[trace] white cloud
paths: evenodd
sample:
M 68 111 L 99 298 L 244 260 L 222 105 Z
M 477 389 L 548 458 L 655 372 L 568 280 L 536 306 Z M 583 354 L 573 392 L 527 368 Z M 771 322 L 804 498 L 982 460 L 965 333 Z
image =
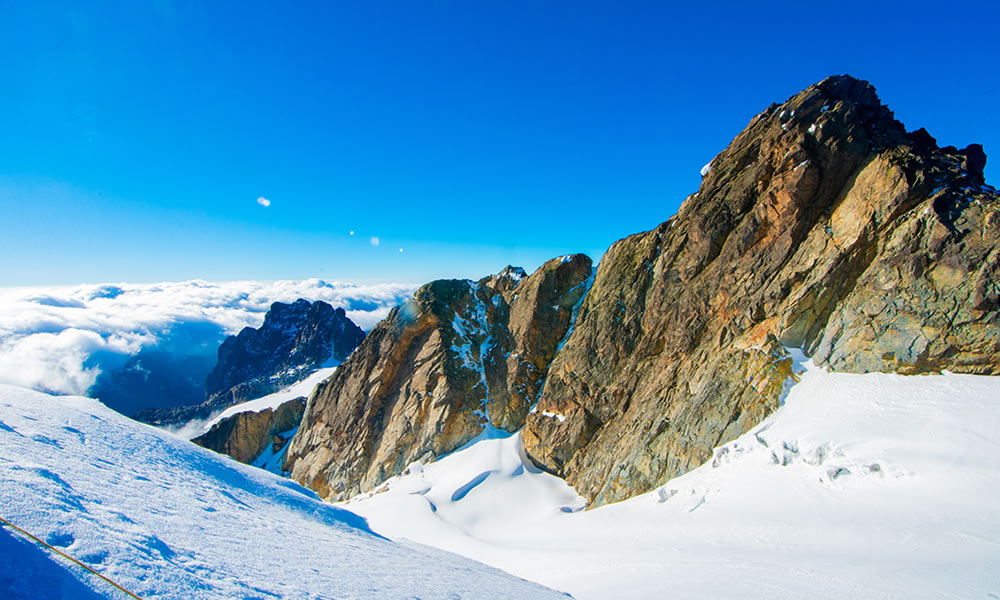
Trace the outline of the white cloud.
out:
M 401 253 L 403 252 L 403 248 L 399 248 L 398 252 L 399 251 Z
M 375 236 L 377 237 L 372 237 L 370 240 L 371 245 L 376 247 L 380 245 L 380 241 L 379 237 Z
M 271 201 L 268 199 L 264 197 L 258 197 L 257 202 L 260 205 L 265 207 L 269 207 L 271 205 Z
M 0 289 L 0 382 L 63 394 L 85 394 L 100 373 L 101 365 L 121 366 L 127 358 L 142 349 L 158 347 L 183 353 L 185 344 L 199 344 L 205 340 L 170 337 L 184 325 L 204 325 L 213 330 L 234 334 L 245 326 L 259 327 L 271 302 L 292 302 L 297 299 L 323 300 L 336 307 L 343 307 L 351 319 L 365 330 L 369 330 L 395 306 L 411 296 L 417 286 L 393 283 L 360 285 L 311 279 L 298 281 L 212 283 L 198 280 L 185 282 L 146 284 L 89 285 L 70 287 Z
M 97 368 L 84 366 L 86 359 L 93 353 L 105 348 L 106 342 L 98 333 L 72 328 L 56 333 L 35 333 L 13 343 L 0 343 L 0 378 L 4 382 L 61 394 L 77 394 L 93 385 L 99 372 Z

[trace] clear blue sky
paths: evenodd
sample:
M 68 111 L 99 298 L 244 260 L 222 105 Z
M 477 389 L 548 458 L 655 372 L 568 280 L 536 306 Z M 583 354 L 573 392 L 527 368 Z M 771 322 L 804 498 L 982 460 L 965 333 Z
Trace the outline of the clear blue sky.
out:
M 437 277 L 479 277 L 512 263 L 531 269 L 553 255 L 582 251 L 598 257 L 613 240 L 665 221 L 699 184 L 698 169 L 728 144 L 756 112 L 831 74 L 847 73 L 870 80 L 908 128 L 926 127 L 942 145 L 981 142 L 990 156 L 986 181 L 1000 181 L 1000 59 L 995 2 L 785 2 L 779 3 L 659 2 L 172 2 L 3 2 L 0 6 L 0 285 L 65 284 L 85 282 L 307 278 L 422 282 Z

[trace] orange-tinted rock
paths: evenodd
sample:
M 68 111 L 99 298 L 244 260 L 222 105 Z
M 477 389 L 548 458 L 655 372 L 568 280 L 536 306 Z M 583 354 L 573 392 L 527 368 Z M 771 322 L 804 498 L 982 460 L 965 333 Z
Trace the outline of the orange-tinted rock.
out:
M 312 397 L 300 429 L 289 448 L 285 465 L 293 478 L 329 499 L 341 499 L 372 488 L 417 460 L 432 460 L 469 442 L 483 431 L 490 417 L 494 426 L 512 431 L 519 429 L 537 394 L 555 350 L 570 327 L 573 310 L 583 296 L 592 261 L 582 254 L 549 261 L 528 278 L 520 269 L 508 268 L 499 274 L 474 282 L 463 280 L 439 280 L 421 287 L 407 304 L 392 311 Z
M 286 402 L 274 409 L 267 408 L 258 412 L 248 411 L 235 414 L 216 423 L 208 432 L 192 440 L 196 444 L 223 454 L 227 454 L 236 460 L 248 464 L 253 463 L 270 445 L 276 453 L 284 446 L 288 432 L 298 426 L 305 409 L 306 399 L 301 397 Z M 281 439 L 282 443 L 275 449 L 276 439 Z
M 999 374 L 1000 358 L 1000 198 L 982 179 L 985 156 L 980 147 L 940 148 L 927 131 L 906 132 L 868 83 L 845 76 L 830 78 L 761 113 L 711 163 L 698 192 L 684 201 L 677 215 L 654 229 L 616 241 L 603 257 L 589 287 L 590 261 L 582 255 L 549 261 L 524 282 L 512 268 L 478 282 L 438 281 L 421 288 L 410 303 L 390 314 L 314 397 L 289 451 L 287 467 L 294 478 L 328 498 L 340 499 L 372 488 L 416 460 L 431 460 L 470 442 L 489 422 L 510 432 L 521 427 L 526 452 L 541 467 L 563 477 L 596 506 L 642 493 L 707 461 L 713 448 L 751 429 L 776 407 L 792 372 L 785 346 L 801 347 L 819 363 L 837 371 L 918 373 L 946 369 L 958 372 Z

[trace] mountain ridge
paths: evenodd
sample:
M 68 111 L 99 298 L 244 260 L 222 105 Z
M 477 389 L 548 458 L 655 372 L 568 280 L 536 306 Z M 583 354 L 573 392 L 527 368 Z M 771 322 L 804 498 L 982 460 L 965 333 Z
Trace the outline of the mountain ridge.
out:
M 528 418 L 523 436 L 527 452 L 540 466 L 565 478 L 596 505 L 624 499 L 704 463 L 715 447 L 742 434 L 777 407 L 788 361 L 781 346 L 803 347 L 820 365 L 847 372 L 885 371 L 911 373 L 948 369 L 959 372 L 996 373 L 1000 359 L 995 273 L 1000 225 L 996 192 L 983 184 L 979 149 L 938 149 L 921 133 L 908 134 L 867 82 L 837 75 L 761 112 L 711 164 L 698 192 L 687 198 L 676 215 L 653 230 L 616 241 L 601 260 L 593 287 L 584 302 L 572 337 L 554 361 L 537 412 Z M 968 310 L 962 300 L 984 288 L 983 310 Z M 542 418 L 544 411 L 565 415 L 565 423 Z
M 687 198 L 676 215 L 655 228 L 613 243 L 571 309 L 566 306 L 557 350 L 534 377 L 537 395 L 503 421 L 482 397 L 492 389 L 486 361 L 482 362 L 483 341 L 511 335 L 503 319 L 493 319 L 475 346 L 480 367 L 470 370 L 467 387 L 442 402 L 412 396 L 406 417 L 394 399 L 381 407 L 358 402 L 356 393 L 335 385 L 309 406 L 285 463 L 293 478 L 335 500 L 371 488 L 416 460 L 436 458 L 487 425 L 522 431 L 525 451 L 536 465 L 565 479 L 595 506 L 631 497 L 705 462 L 713 448 L 740 436 L 777 408 L 792 362 L 784 346 L 803 347 L 820 364 L 840 371 L 920 373 L 943 370 L 995 375 L 1000 369 L 1000 318 L 997 314 L 1000 225 L 1000 201 L 982 177 L 986 158 L 980 146 L 940 148 L 926 130 L 907 131 L 868 83 L 849 76 L 833 76 L 763 111 L 709 164 L 698 192 Z M 467 318 L 453 309 L 457 284 L 434 282 L 408 306 L 415 326 L 383 326 L 378 336 L 397 358 L 381 362 L 372 342 L 341 367 L 333 380 L 379 380 L 390 396 L 449 376 L 437 351 L 419 353 L 432 333 L 463 328 Z M 430 427 L 429 440 L 451 440 L 414 451 L 407 435 Z M 485 349 L 506 361 L 517 354 L 501 342 Z M 490 296 L 516 302 L 518 286 Z M 337 455 L 365 466 L 355 471 L 335 462 Z M 352 446 L 343 442 L 360 431 L 367 442 Z M 370 415 L 359 430 L 353 410 Z M 479 373 L 484 387 L 470 400 Z

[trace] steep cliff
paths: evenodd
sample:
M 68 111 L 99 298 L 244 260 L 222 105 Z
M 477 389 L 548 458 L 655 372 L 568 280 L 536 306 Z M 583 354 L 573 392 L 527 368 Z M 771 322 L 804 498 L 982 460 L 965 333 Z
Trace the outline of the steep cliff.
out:
M 213 425 L 208 432 L 191 440 L 196 444 L 220 453 L 229 455 L 237 461 L 249 464 L 259 457 L 270 445 L 275 453 L 279 452 L 286 444 L 291 436 L 289 432 L 298 426 L 304 412 L 306 400 L 303 396 L 283 403 L 276 408 L 267 408 L 257 412 L 251 411 L 241 412 L 226 418 Z
M 526 451 L 540 466 L 565 478 L 596 505 L 611 502 L 645 491 L 706 461 L 714 447 L 740 435 L 777 407 L 789 362 L 780 345 L 801 347 L 819 363 L 838 371 L 955 372 L 995 374 L 1000 370 L 1000 326 L 997 270 L 1000 263 L 1000 205 L 996 191 L 983 183 L 984 154 L 977 144 L 963 150 L 940 148 L 923 129 L 908 134 L 868 83 L 845 76 L 830 78 L 757 115 L 731 145 L 710 163 L 699 191 L 685 200 L 677 215 L 655 229 L 615 242 L 601 261 L 593 286 L 582 305 L 573 334 L 554 360 L 536 413 L 529 415 L 523 435 Z
M 528 278 L 522 270 L 510 267 L 496 275 L 473 282 L 465 280 L 439 280 L 420 288 L 408 303 L 393 310 L 312 397 L 299 430 L 287 452 L 285 469 L 296 479 L 330 499 L 341 499 L 368 489 L 405 469 L 412 461 L 432 459 L 464 445 L 481 433 L 488 423 L 511 432 L 521 427 L 541 388 L 549 364 L 570 326 L 591 274 L 591 260 L 582 254 L 550 260 Z

